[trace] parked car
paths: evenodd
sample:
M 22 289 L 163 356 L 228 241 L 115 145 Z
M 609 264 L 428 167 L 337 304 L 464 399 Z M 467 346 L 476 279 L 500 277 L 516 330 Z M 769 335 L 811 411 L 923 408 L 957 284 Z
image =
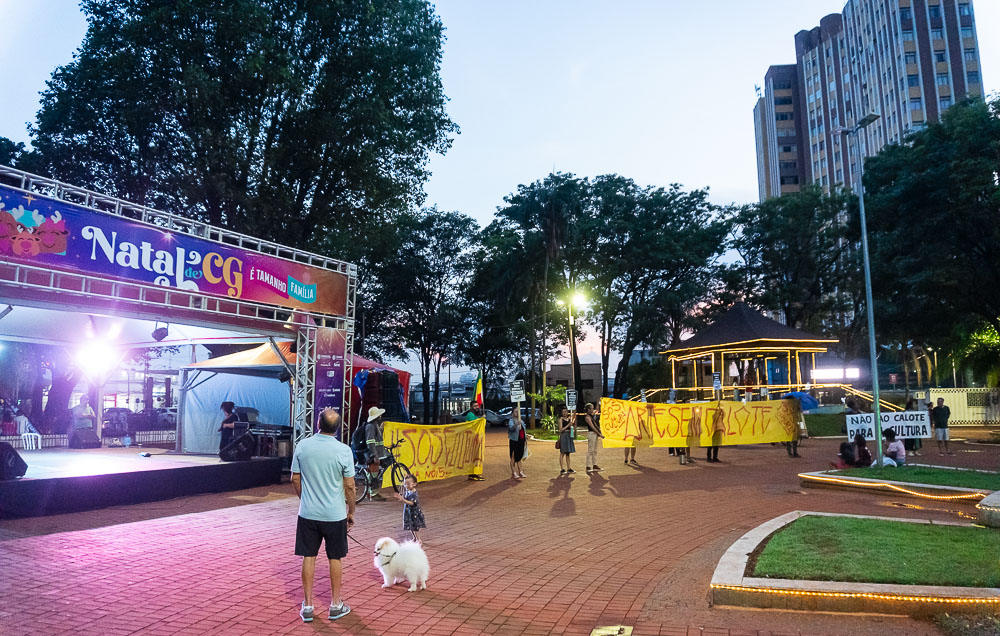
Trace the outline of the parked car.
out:
M 103 434 L 107 436 L 122 436 L 128 434 L 128 428 L 129 418 L 134 415 L 130 409 L 118 407 L 104 408 L 103 415 Z
M 521 407 L 520 412 L 522 420 L 528 423 L 531 413 L 531 407 Z M 512 413 L 513 407 L 507 407 L 498 411 L 499 415 L 509 419 Z M 536 420 L 540 420 L 543 415 L 541 408 L 534 408 Z
M 505 416 L 489 409 L 484 409 L 484 416 L 488 426 L 507 426 L 507 421 L 510 417 L 509 413 Z M 473 410 L 469 409 L 459 414 L 453 416 L 456 421 L 465 421 L 468 415 Z

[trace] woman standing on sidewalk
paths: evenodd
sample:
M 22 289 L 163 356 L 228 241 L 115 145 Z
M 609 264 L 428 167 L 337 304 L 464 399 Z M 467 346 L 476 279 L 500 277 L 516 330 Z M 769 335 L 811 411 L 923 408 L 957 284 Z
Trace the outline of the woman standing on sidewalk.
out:
M 585 407 L 585 413 L 583 417 L 583 424 L 587 431 L 587 438 L 588 444 L 586 458 L 586 472 L 589 473 L 602 470 L 596 462 L 599 439 L 603 439 L 598 422 L 599 414 L 595 412 L 595 406 L 591 403 L 587 403 Z
M 575 421 L 575 414 L 571 415 L 567 407 L 562 407 L 559 423 L 559 439 L 557 443 L 560 451 L 560 475 L 575 473 L 570 464 L 570 455 L 575 452 Z
M 526 430 L 520 416 L 520 408 L 514 408 L 511 417 L 508 421 L 508 432 L 510 457 L 511 479 L 526 478 L 521 463 L 524 455 L 526 442 Z

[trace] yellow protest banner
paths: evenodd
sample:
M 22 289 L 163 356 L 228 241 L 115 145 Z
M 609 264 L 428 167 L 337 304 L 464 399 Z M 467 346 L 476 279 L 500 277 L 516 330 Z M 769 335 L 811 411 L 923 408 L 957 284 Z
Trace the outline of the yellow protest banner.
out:
M 799 433 L 800 406 L 797 400 L 782 400 L 749 402 L 721 401 L 678 404 L 646 403 L 602 398 L 600 423 L 606 447 L 619 448 L 635 446 L 676 447 L 749 444 L 793 441 Z
M 447 425 L 423 425 L 406 423 L 386 422 L 383 431 L 383 441 L 387 447 L 402 439 L 402 445 L 394 450 L 398 460 L 408 466 L 411 472 L 420 481 L 443 479 L 455 476 L 482 474 L 485 451 L 485 418 Z M 391 486 L 391 477 L 387 472 L 383 481 L 383 487 Z

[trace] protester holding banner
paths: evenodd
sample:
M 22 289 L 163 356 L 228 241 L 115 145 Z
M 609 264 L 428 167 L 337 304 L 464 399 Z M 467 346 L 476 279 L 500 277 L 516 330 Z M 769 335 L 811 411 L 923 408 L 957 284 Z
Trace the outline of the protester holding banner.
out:
M 921 456 L 919 451 L 922 447 L 922 440 L 918 437 L 908 437 L 903 440 L 905 451 L 906 449 L 908 455 L 915 456 Z M 905 411 L 908 412 L 915 411 L 916 409 L 915 401 L 911 398 L 906 402 Z
M 595 406 L 591 403 L 585 404 L 585 413 L 582 419 L 583 425 L 587 430 L 587 437 L 588 445 L 586 457 L 586 472 L 589 473 L 603 470 L 596 462 L 599 439 L 603 439 L 598 423 L 599 414 L 595 412 Z
M 524 456 L 526 441 L 526 430 L 520 416 L 520 409 L 514 408 L 511 417 L 508 421 L 508 431 L 511 475 L 511 479 L 517 479 L 526 477 L 521 466 L 521 462 Z
M 466 417 L 467 423 L 484 417 L 482 402 L 482 380 L 480 374 L 480 378 L 477 382 L 476 397 L 469 413 Z M 473 481 L 483 481 L 486 479 L 480 474 L 468 474 L 468 480 Z
M 570 474 L 575 473 L 570 464 L 570 455 L 575 452 L 575 414 L 571 415 L 568 408 L 562 407 L 559 423 L 559 438 L 556 445 L 560 452 L 560 475 Z

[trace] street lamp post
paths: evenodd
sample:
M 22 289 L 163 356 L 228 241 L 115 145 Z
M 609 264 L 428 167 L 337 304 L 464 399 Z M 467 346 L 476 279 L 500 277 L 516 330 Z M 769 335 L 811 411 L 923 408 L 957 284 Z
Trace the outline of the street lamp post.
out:
M 568 312 L 569 346 L 570 372 L 568 382 L 568 389 L 575 390 L 575 359 L 576 353 L 574 337 L 574 307 L 578 310 L 586 306 L 587 301 L 581 292 L 574 292 L 567 301 L 559 300 L 556 302 L 560 305 L 566 305 Z
M 881 466 L 883 453 L 880 411 L 879 383 L 875 337 L 870 262 L 864 201 L 863 170 L 863 158 L 860 148 L 860 144 L 856 144 L 858 158 L 858 181 L 857 188 L 859 203 L 859 209 L 866 301 L 866 309 L 871 371 L 873 387 L 873 409 L 877 450 L 876 466 Z M 871 112 L 858 122 L 852 129 L 840 128 L 839 132 L 846 137 L 857 137 L 859 132 L 879 119 L 879 115 Z M 849 149 L 844 149 L 848 152 L 849 157 Z

